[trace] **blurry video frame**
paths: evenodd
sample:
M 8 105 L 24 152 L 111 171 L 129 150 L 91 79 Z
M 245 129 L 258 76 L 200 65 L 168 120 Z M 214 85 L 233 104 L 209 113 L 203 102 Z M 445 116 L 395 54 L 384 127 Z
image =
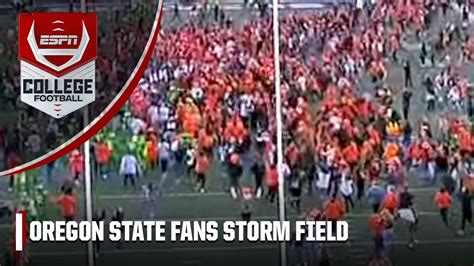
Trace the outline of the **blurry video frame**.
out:
M 472 200 L 474 189 L 471 161 L 472 155 L 471 124 L 472 110 L 471 93 L 473 78 L 472 3 L 460 1 L 380 1 L 361 3 L 307 1 L 283 1 L 280 8 L 281 90 L 283 101 L 285 195 L 287 219 L 348 220 L 350 225 L 350 242 L 336 244 L 293 242 L 287 244 L 288 265 L 473 265 Z M 276 129 L 271 5 L 263 1 L 235 3 L 222 1 L 202 4 L 165 2 L 160 36 L 149 68 L 122 112 L 92 140 L 93 170 L 94 218 L 106 220 L 277 220 Z M 276 265 L 279 261 L 278 243 L 218 243 L 105 243 L 96 248 L 96 265 L 127 265 L 138 262 L 203 265 L 212 263 Z M 76 220 L 83 219 L 83 151 L 79 150 L 53 165 L 15 177 L 13 192 L 5 192 L 5 204 L 31 208 L 27 203 L 33 201 L 38 214 L 31 219 L 64 219 L 65 204 L 54 205 L 72 189 L 77 206 Z M 31 245 L 31 264 L 69 261 L 75 264 L 86 255 L 84 244 Z M 10 227 L 5 225 L 0 230 L 7 232 Z

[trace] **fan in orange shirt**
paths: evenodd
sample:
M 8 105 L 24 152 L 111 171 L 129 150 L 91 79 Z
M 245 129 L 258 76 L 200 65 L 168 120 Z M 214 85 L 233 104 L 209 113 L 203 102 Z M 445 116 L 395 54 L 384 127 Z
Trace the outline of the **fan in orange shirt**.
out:
M 107 167 L 110 159 L 111 157 L 111 151 L 109 147 L 106 142 L 102 139 L 98 139 L 98 140 L 94 147 L 94 152 L 96 160 L 98 165 L 98 169 L 99 173 L 104 180 L 107 179 L 107 175 L 108 171 Z
M 448 211 L 452 203 L 452 198 L 448 191 L 446 189 L 442 188 L 435 194 L 434 201 L 438 208 L 441 216 L 442 220 L 446 227 L 448 227 Z
M 337 196 L 334 194 L 329 200 L 325 202 L 323 209 L 324 216 L 327 220 L 332 222 L 333 230 L 335 230 L 337 221 L 344 218 L 345 214 L 345 206 L 343 202 L 339 199 L 335 197 Z
M 193 113 L 191 113 L 186 115 L 183 122 L 183 129 L 184 133 L 186 133 L 192 135 L 193 137 L 197 137 L 198 129 L 199 131 L 199 126 L 201 122 L 201 117 L 199 113 L 197 112 Z
M 205 184 L 207 172 L 209 171 L 210 165 L 210 160 L 204 151 L 201 151 L 198 155 L 196 159 L 195 171 L 196 173 L 197 181 L 199 184 L 199 191 L 202 193 L 206 192 L 205 191 Z
M 236 138 L 237 142 L 239 145 L 243 144 L 247 134 L 247 131 L 241 119 L 236 116 L 234 116 L 227 124 L 224 131 L 225 138 L 229 141 L 232 138 Z
M 214 138 L 212 133 L 208 126 L 206 129 L 201 129 L 199 132 L 198 137 L 198 141 L 200 148 L 201 149 L 207 154 L 211 156 L 212 156 L 212 150 L 214 146 Z
M 464 129 L 466 128 L 461 128 L 461 129 L 458 135 L 459 137 L 460 151 L 462 156 L 464 156 L 470 154 L 471 150 L 471 135 L 468 130 Z
M 382 200 L 381 209 L 386 209 L 393 215 L 395 214 L 399 207 L 399 197 L 397 192 L 396 192 L 394 187 L 391 187 L 385 196 L 383 202 Z
M 351 142 L 348 146 L 343 149 L 342 153 L 345 160 L 350 166 L 352 170 L 355 167 L 358 162 L 360 158 L 361 153 L 359 148 L 355 142 L 353 141 L 351 141 Z
M 388 143 L 385 149 L 384 154 L 383 156 L 386 162 L 387 162 L 396 157 L 400 155 L 400 148 L 398 144 L 394 142 L 389 142 L 391 143 Z
M 61 209 L 62 216 L 65 221 L 72 221 L 75 219 L 77 207 L 77 202 L 75 196 L 73 195 L 72 188 L 69 188 L 65 190 L 64 194 L 55 199 L 53 199 L 53 202 L 60 205 Z
M 159 154 L 158 147 L 158 143 L 155 135 L 149 134 L 146 143 L 145 151 L 146 155 L 145 157 L 147 161 L 148 164 L 152 169 L 156 167 Z
M 372 143 L 368 140 L 365 140 L 362 145 L 361 151 L 360 152 L 360 156 L 361 160 L 364 164 L 372 157 L 374 150 Z

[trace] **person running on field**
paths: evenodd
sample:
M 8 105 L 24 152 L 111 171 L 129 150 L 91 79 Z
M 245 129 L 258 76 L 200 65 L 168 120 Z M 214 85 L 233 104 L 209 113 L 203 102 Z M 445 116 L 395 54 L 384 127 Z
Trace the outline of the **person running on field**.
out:
M 459 235 L 463 235 L 465 234 L 466 224 L 469 223 L 469 225 L 472 225 L 472 196 L 470 190 L 466 187 L 464 186 L 461 191 L 461 197 L 460 195 L 462 213 L 461 224 L 461 228 L 458 232 Z
M 208 171 L 209 173 L 210 163 L 211 165 L 210 160 L 208 156 L 204 151 L 200 151 L 197 157 L 196 158 L 196 162 L 195 171 L 198 184 L 198 191 L 201 193 L 205 193 L 205 184 L 207 176 Z
M 60 205 L 62 216 L 65 221 L 71 221 L 75 220 L 77 207 L 77 202 L 75 197 L 73 194 L 72 187 L 71 189 L 70 187 L 65 190 L 63 194 L 57 198 L 53 200 L 53 202 L 59 205 Z
M 94 149 L 95 157 L 95 158 L 98 165 L 98 174 L 105 180 L 107 179 L 108 175 L 108 165 L 111 158 L 111 151 L 109 145 L 107 145 L 107 142 L 102 139 L 101 139 L 96 142 Z
M 266 183 L 268 191 L 267 196 L 267 200 L 268 198 L 271 203 L 273 203 L 277 194 L 278 190 L 278 181 L 279 183 L 278 176 L 278 172 L 277 168 L 275 164 L 271 164 L 267 169 L 266 174 Z
M 337 230 L 336 229 L 336 222 L 344 218 L 345 214 L 345 209 L 344 204 L 341 200 L 336 197 L 336 194 L 333 194 L 331 198 L 325 203 L 323 209 L 324 217 L 329 221 L 333 222 L 332 225 L 333 231 Z
M 243 169 L 241 160 L 240 155 L 236 152 L 231 152 L 228 157 L 228 171 L 230 179 L 231 186 L 230 189 L 231 196 L 235 199 L 238 197 L 238 193 L 240 185 L 239 184 L 239 180 L 243 172 Z
M 434 198 L 434 201 L 438 208 L 440 213 L 441 218 L 446 227 L 449 227 L 449 223 L 448 216 L 449 209 L 452 203 L 452 198 L 448 191 L 444 188 L 441 188 L 436 194 Z
M 398 214 L 400 218 L 407 222 L 409 226 L 409 233 L 410 237 L 408 245 L 409 248 L 413 248 L 416 242 L 415 235 L 416 231 L 416 227 L 418 223 L 418 215 L 414 206 L 414 195 L 408 191 L 408 187 L 406 185 L 404 189 L 400 194 L 400 204 Z
M 387 189 L 388 191 L 384 198 L 382 202 L 381 208 L 383 209 L 387 209 L 392 215 L 395 215 L 399 207 L 400 203 L 399 195 L 397 193 L 394 186 L 389 186 Z
M 242 205 L 241 216 L 243 221 L 250 222 L 252 214 L 252 202 L 254 194 L 253 188 L 249 187 L 242 187 L 241 192 Z
M 354 188 L 353 181 L 349 175 L 345 175 L 341 180 L 340 188 L 339 189 L 344 199 L 347 214 L 350 210 L 350 208 L 354 208 L 354 202 L 352 198 L 353 192 L 354 192 Z
M 78 185 L 80 181 L 80 177 L 82 176 L 84 169 L 84 158 L 82 154 L 76 148 L 71 154 L 69 161 L 70 172 L 76 185 Z
M 159 153 L 158 146 L 158 142 L 157 137 L 153 129 L 149 129 L 147 133 L 147 138 L 144 150 L 146 154 L 145 159 L 146 157 L 147 166 L 151 168 L 149 169 L 153 169 L 156 167 L 158 160 Z
M 300 213 L 301 209 L 301 205 L 302 185 L 304 176 L 304 172 L 302 171 L 298 171 L 292 178 L 292 179 L 289 185 L 290 201 L 290 205 L 298 212 L 296 213 Z
M 160 167 L 162 175 L 162 179 L 164 179 L 167 177 L 167 173 L 168 167 L 171 157 L 171 146 L 168 140 L 164 140 L 160 142 L 159 147 L 158 155 L 160 163 Z
M 93 221 L 98 223 L 104 221 L 106 217 L 106 213 L 105 209 L 102 209 L 100 212 L 96 211 L 95 210 L 92 219 Z M 94 241 L 95 255 L 97 257 L 99 257 L 101 249 L 101 242 L 99 241 L 95 242 Z
M 262 188 L 262 184 L 263 178 L 265 174 L 265 165 L 261 156 L 256 154 L 255 159 L 255 163 L 252 165 L 251 170 L 252 174 L 253 172 L 255 183 L 255 191 L 256 195 L 255 195 L 257 199 L 261 197 L 263 192 Z
M 150 182 L 150 183 L 142 185 L 143 201 L 143 215 L 144 219 L 154 219 L 155 217 L 155 212 L 157 200 L 158 192 L 155 185 L 154 184 Z
M 122 207 L 116 207 L 112 215 L 111 220 L 111 221 L 118 222 L 120 223 L 124 221 L 125 217 L 125 215 Z M 120 249 L 122 248 L 123 242 L 121 238 L 117 243 L 117 248 Z M 124 228 L 122 225 L 120 229 L 122 235 L 124 232 Z
M 383 236 L 384 246 L 386 250 L 390 247 L 393 240 L 394 228 L 394 215 L 387 209 L 383 209 L 379 212 L 383 218 L 384 226 L 383 232 Z
M 125 188 L 130 180 L 132 187 L 135 187 L 135 180 L 140 174 L 141 168 L 138 161 L 136 157 L 132 152 L 129 152 L 123 156 L 121 160 L 120 168 L 119 173 L 124 176 L 123 177 L 123 185 Z
M 380 254 L 383 252 L 384 248 L 384 237 L 383 239 L 384 223 L 383 217 L 379 212 L 375 212 L 370 215 L 369 220 L 369 224 L 371 229 L 372 235 L 372 237 L 374 241 L 375 255 Z
M 372 207 L 373 212 L 378 212 L 380 208 L 380 206 L 385 197 L 386 191 L 382 186 L 378 185 L 378 181 L 373 181 L 371 186 L 369 188 L 366 193 L 368 200 Z

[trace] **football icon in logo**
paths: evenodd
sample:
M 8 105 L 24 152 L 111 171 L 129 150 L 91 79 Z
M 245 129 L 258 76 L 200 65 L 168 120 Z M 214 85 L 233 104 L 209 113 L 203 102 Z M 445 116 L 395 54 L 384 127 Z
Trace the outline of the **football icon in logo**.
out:
M 58 27 L 55 27 L 50 34 L 42 34 L 35 34 L 35 25 L 33 21 L 28 37 L 28 42 L 37 61 L 57 71 L 62 70 L 80 61 L 90 40 L 85 24 L 83 23 L 83 29 L 80 45 L 77 45 L 78 39 L 81 35 L 71 34 L 57 34 L 56 32 L 60 33 L 66 31 L 59 25 L 65 23 L 61 20 L 57 20 L 51 23 L 54 25 L 59 24 Z M 39 44 L 38 46 L 37 39 L 37 35 L 39 35 Z

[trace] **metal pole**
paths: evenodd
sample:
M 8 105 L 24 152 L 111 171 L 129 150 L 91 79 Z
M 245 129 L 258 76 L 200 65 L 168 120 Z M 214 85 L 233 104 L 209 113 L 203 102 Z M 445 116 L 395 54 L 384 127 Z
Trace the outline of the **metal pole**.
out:
M 87 12 L 86 1 L 87 0 L 80 0 L 80 5 L 81 11 L 82 13 L 86 13 Z
M 86 221 L 92 222 L 93 218 L 92 216 L 93 211 L 92 196 L 92 188 L 91 165 L 90 146 L 90 142 L 88 139 L 84 144 L 84 160 L 85 164 L 84 173 L 84 184 L 86 216 Z M 95 264 L 94 257 L 95 259 L 94 249 L 94 245 L 92 241 L 87 242 L 87 253 L 88 261 L 87 266 L 94 266 Z M 83 121 L 84 119 L 84 128 L 88 126 L 89 120 L 89 109 L 86 105 L 84 108 Z
M 88 139 L 84 144 L 84 160 L 85 164 L 84 171 L 84 184 L 86 216 L 86 220 L 91 223 L 93 219 L 92 191 L 91 165 L 90 146 L 90 142 Z M 92 241 L 87 242 L 87 266 L 95 266 L 94 245 Z M 83 119 L 84 129 L 88 126 L 89 122 L 89 107 L 85 105 L 83 115 Z M 85 14 L 87 10 L 86 5 L 86 0 L 81 0 L 81 12 Z
M 279 31 L 278 0 L 273 0 L 273 36 L 274 52 L 275 84 L 276 106 L 277 141 L 276 145 L 277 151 L 277 163 L 279 187 L 278 189 L 279 217 L 280 222 L 286 221 L 285 210 L 285 181 L 283 175 L 283 163 L 282 122 L 281 110 L 282 102 L 281 104 L 280 63 L 280 53 L 279 48 L 280 36 Z M 280 266 L 287 266 L 286 253 L 286 242 L 280 242 Z

